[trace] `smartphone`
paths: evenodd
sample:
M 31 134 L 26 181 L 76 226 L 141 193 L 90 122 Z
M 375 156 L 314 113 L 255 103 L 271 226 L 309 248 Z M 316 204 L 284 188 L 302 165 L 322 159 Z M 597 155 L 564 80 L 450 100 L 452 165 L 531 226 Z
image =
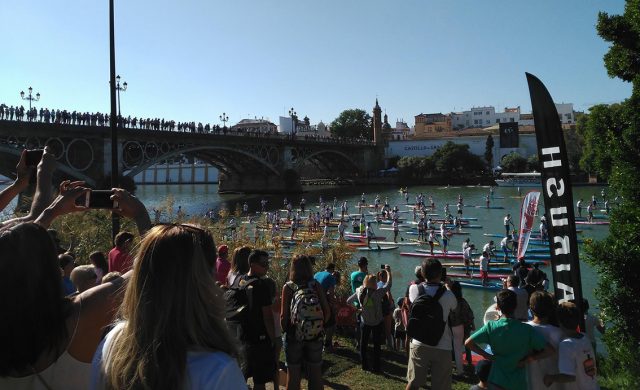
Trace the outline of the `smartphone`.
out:
M 113 194 L 112 190 L 92 190 L 89 192 L 87 192 L 85 196 L 81 196 L 76 200 L 76 204 L 84 206 L 88 208 L 99 209 L 110 209 L 117 208 L 118 206 L 117 202 L 110 199 Z
M 42 158 L 44 151 L 44 149 L 36 149 L 34 150 L 27 150 L 26 152 L 26 156 L 25 160 L 27 166 L 34 167 L 32 166 L 37 166 L 40 161 Z
M 442 267 L 441 272 L 441 279 L 442 281 L 446 280 L 447 276 L 447 269 L 444 267 Z

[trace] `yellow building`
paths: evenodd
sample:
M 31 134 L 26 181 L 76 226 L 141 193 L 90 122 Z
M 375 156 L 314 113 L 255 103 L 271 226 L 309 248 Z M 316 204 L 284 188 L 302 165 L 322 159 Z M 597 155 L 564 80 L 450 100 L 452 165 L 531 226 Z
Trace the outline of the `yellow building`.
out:
M 452 131 L 451 116 L 440 113 L 435 114 L 420 114 L 415 116 L 415 133 L 414 138 L 422 138 L 437 133 L 448 132 Z

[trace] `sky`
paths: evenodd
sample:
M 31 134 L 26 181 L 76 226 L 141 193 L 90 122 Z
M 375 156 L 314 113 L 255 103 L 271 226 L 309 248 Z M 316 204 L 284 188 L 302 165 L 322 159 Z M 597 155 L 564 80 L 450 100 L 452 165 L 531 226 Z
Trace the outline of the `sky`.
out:
M 618 15 L 625 9 L 623 0 L 481 0 L 239 0 L 229 1 L 207 0 L 115 0 L 116 71 L 129 85 L 121 100 L 123 115 L 163 118 L 216 124 L 224 111 L 231 125 L 244 118 L 264 117 L 276 122 L 293 107 L 301 118 L 307 115 L 312 123 L 333 121 L 344 109 L 361 108 L 371 112 L 377 97 L 390 122 L 403 118 L 411 127 L 417 114 L 468 110 L 475 106 L 521 107 L 523 112 L 531 112 L 525 72 L 533 73 L 544 82 L 556 102 L 574 103 L 574 110 L 586 110 L 594 104 L 620 102 L 631 94 L 631 85 L 607 76 L 602 59 L 609 47 L 594 30 L 599 10 Z M 0 102 L 9 105 L 23 104 L 18 93 L 30 86 L 42 95 L 37 107 L 96 112 L 109 112 L 109 48 L 108 1 L 64 0 L 4 0 L 0 20 L 0 81 Z

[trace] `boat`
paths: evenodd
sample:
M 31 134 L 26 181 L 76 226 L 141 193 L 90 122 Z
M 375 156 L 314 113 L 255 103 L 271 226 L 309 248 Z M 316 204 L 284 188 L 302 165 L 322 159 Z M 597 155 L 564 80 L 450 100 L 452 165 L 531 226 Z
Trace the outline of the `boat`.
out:
M 528 173 L 501 173 L 498 179 L 495 180 L 496 184 L 501 187 L 532 187 L 541 188 L 541 174 L 538 172 L 530 172 Z

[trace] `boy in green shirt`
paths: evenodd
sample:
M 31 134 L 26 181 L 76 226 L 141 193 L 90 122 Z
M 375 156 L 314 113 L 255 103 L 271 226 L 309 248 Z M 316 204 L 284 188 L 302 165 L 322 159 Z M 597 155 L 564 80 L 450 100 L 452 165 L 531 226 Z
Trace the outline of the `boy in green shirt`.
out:
M 493 361 L 489 378 L 489 383 L 499 388 L 514 390 L 527 390 L 525 362 L 542 358 L 554 353 L 554 348 L 547 344 L 542 334 L 529 325 L 521 322 L 513 317 L 517 302 L 517 298 L 515 292 L 508 290 L 501 290 L 497 295 L 497 305 L 502 314 L 501 318 L 495 321 L 490 321 L 468 338 L 464 345 L 484 358 Z M 478 344 L 488 344 L 493 354 L 486 353 Z

